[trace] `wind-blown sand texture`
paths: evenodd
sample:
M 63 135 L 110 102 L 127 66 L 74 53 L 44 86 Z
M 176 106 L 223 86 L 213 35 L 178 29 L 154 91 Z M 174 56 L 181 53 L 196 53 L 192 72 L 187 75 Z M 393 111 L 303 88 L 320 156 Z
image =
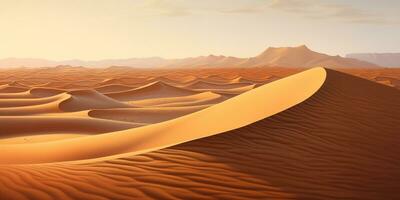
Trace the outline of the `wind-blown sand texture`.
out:
M 400 198 L 400 149 L 396 147 L 400 141 L 400 91 L 395 88 L 400 76 L 399 71 L 394 69 L 348 70 L 341 72 L 320 68 L 307 70 L 282 68 L 140 70 L 121 67 L 114 67 L 103 69 L 91 69 L 64 66 L 46 69 L 33 69 L 25 68 L 0 70 L 0 183 L 0 199 L 396 199 Z M 378 77 L 390 78 L 391 84 L 382 83 Z

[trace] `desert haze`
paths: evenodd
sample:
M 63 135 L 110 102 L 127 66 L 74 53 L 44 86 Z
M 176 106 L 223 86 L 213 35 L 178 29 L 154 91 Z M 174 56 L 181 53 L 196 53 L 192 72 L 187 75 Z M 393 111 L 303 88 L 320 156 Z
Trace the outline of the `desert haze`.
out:
M 346 58 L 338 56 L 332 56 L 316 52 L 311 50 L 305 45 L 294 47 L 270 47 L 258 55 L 253 57 L 245 58 L 240 58 L 229 56 L 219 56 L 213 55 L 196 57 L 192 57 L 180 59 L 165 59 L 157 57 L 143 58 L 115 59 L 92 61 L 75 60 L 55 61 L 43 59 L 32 59 L 8 58 L 0 60 L 0 67 L 51 67 L 63 65 L 74 66 L 99 67 L 118 66 L 126 66 L 140 68 L 192 68 L 235 67 L 243 68 L 268 66 L 279 67 L 303 67 L 307 68 L 311 67 L 326 66 L 340 68 L 365 68 L 378 67 L 379 65 L 351 58 Z
M 400 67 L 400 53 L 352 53 L 354 54 L 349 54 L 345 57 L 352 58 L 362 60 L 366 62 L 374 63 L 374 64 L 387 67 Z

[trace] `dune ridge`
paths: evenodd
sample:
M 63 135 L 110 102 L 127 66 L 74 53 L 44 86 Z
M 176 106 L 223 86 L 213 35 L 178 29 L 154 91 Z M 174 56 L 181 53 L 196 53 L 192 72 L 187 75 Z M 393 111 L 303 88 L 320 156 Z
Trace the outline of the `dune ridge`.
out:
M 122 102 L 118 101 L 115 100 L 94 90 L 74 90 L 76 91 L 71 91 L 66 94 L 69 94 L 69 98 L 63 101 L 59 104 L 60 109 L 71 112 L 72 111 L 77 111 L 90 109 L 119 108 L 124 108 L 131 107 L 131 106 Z
M 196 94 L 196 92 L 182 88 L 177 87 L 158 81 L 151 83 L 138 88 L 135 88 L 130 90 L 119 92 L 106 93 L 105 95 L 119 101 L 126 101 L 141 100 L 150 98 L 171 97 L 176 97 L 189 95 Z
M 7 133 L 7 138 L 11 137 L 28 136 L 36 135 L 41 134 L 57 134 L 61 133 L 68 134 L 95 134 L 104 133 L 138 127 L 140 123 L 126 123 L 118 121 L 113 121 L 101 119 L 92 118 L 76 117 L 68 117 L 64 116 L 51 118 L 46 116 L 9 116 L 5 117 L 1 116 L 0 118 L 0 122 L 2 125 L 0 128 L 0 132 Z M 21 124 L 24 126 L 17 126 Z M 1 138 L 5 136 L 0 136 Z
M 191 95 L 180 97 L 170 97 L 158 98 L 146 99 L 142 100 L 130 101 L 129 103 L 135 106 L 144 107 L 152 106 L 155 107 L 169 107 L 186 106 L 207 105 L 218 103 L 223 101 L 227 99 L 225 96 L 212 92 L 202 92 L 202 93 Z
M 208 199 L 356 199 L 364 200 L 385 199 L 399 199 L 400 181 L 400 150 L 396 147 L 400 140 L 400 118 L 400 93 L 398 89 L 332 70 L 317 68 L 267 84 L 200 111 L 167 121 L 139 128 L 131 129 L 92 136 L 64 138 L 56 141 L 39 141 L 34 144 L 22 144 L 18 141 L 13 144 L 0 144 L 0 198 L 5 199 Z M 48 155 L 60 150 L 56 148 L 49 149 L 49 144 L 56 144 L 68 147 L 70 151 L 55 153 L 72 162 L 57 162 L 56 156 L 43 159 L 33 155 L 37 154 Z M 106 140 L 116 143 L 106 142 L 89 152 L 85 152 L 89 157 L 75 155 L 82 154 L 81 141 L 100 142 Z M 35 152 L 34 146 L 45 147 L 45 152 Z M 7 151 L 15 153 L 13 158 L 7 155 Z M 100 158 L 102 159 L 86 160 L 78 160 L 89 158 Z M 121 137 L 117 140 L 111 140 L 112 137 Z M 129 110 L 132 108 L 121 108 L 119 110 Z M 102 157 L 108 154 L 114 156 Z M 80 111 L 86 113 L 91 110 Z M 129 153 L 116 155 L 125 152 Z
M 325 79 L 325 70 L 321 68 L 315 68 L 280 80 L 260 87 L 238 96 L 227 100 L 224 103 L 218 104 L 198 112 L 183 117 L 149 126 L 140 127 L 135 129 L 98 135 L 84 138 L 58 141 L 39 144 L 29 144 L 8 146 L 5 148 L 0 145 L 0 150 L 2 157 L 0 163 L 36 163 L 92 159 L 100 157 L 113 156 L 117 154 L 130 153 L 135 154 L 162 148 L 191 140 L 216 134 L 241 127 L 257 121 L 282 111 L 304 101 L 320 88 Z M 297 86 L 298 82 L 305 82 L 304 87 L 293 92 L 292 90 Z M 240 112 L 241 116 L 232 114 L 229 118 L 225 119 L 222 117 L 231 112 Z M 105 146 L 105 142 L 113 140 L 115 142 Z M 72 149 L 80 149 L 80 154 L 70 150 Z M 10 156 L 12 151 L 19 158 L 15 160 L 15 156 Z M 280 96 L 290 96 L 290 98 L 281 99 Z M 188 134 L 184 134 L 188 130 L 193 130 Z M 266 107 L 263 105 L 271 105 L 271 107 Z M 216 119 L 220 122 L 215 124 Z
M 99 110 L 99 109 L 90 110 L 87 114 L 91 117 L 121 121 L 132 122 L 142 124 L 150 124 L 162 122 L 192 113 L 206 108 L 209 106 L 207 105 L 201 105 L 197 106 L 172 107 L 162 107 L 152 108 L 154 107 L 146 108 L 147 107 L 142 108 L 108 109 L 103 109 Z

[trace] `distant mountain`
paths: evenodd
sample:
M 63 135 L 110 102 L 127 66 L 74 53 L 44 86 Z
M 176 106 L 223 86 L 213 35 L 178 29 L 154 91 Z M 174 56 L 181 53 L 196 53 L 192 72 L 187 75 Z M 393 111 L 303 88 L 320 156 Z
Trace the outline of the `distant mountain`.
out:
M 331 56 L 315 52 L 311 50 L 304 45 L 300 46 L 294 47 L 269 48 L 259 55 L 255 57 L 245 58 L 241 58 L 222 56 L 217 56 L 213 55 L 194 57 L 179 59 L 165 59 L 157 57 L 143 58 L 115 59 L 92 61 L 75 60 L 59 61 L 55 61 L 40 59 L 23 59 L 11 58 L 0 60 L 0 67 L 19 67 L 23 66 L 28 67 L 47 67 L 63 65 L 75 66 L 96 67 L 123 66 L 142 68 L 153 67 L 173 68 L 190 67 L 202 68 L 203 67 L 263 67 L 267 66 L 276 67 L 302 67 L 307 68 L 321 66 L 335 68 L 347 67 L 351 68 L 358 67 L 378 67 L 378 65 L 351 58 L 345 58 L 338 56 Z
M 346 55 L 346 57 L 351 58 L 353 58 L 365 61 L 379 65 L 387 67 L 400 67 L 400 53 L 356 53 L 354 54 L 350 54 Z
M 233 57 L 220 56 L 211 55 L 207 56 L 203 56 L 190 58 L 168 60 L 166 66 L 169 67 L 233 67 L 244 61 L 246 59 Z
M 296 47 L 289 47 L 275 48 L 271 47 L 266 50 L 261 54 L 255 57 L 249 59 L 245 62 L 240 65 L 243 66 L 270 66 L 293 67 L 303 67 L 307 68 L 319 66 L 329 67 L 333 68 L 352 67 L 377 67 L 377 65 L 373 64 L 367 62 L 349 58 L 345 58 L 338 56 L 331 56 L 324 54 L 318 53 L 311 50 L 304 45 Z

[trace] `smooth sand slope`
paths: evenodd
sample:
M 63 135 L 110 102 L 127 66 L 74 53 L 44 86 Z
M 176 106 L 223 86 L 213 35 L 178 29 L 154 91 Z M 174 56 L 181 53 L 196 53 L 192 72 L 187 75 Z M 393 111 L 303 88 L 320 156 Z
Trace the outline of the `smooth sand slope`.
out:
M 191 95 L 179 97 L 174 97 L 154 98 L 134 101 L 130 101 L 129 103 L 134 106 L 145 107 L 153 106 L 154 107 L 169 107 L 186 106 L 207 105 L 219 103 L 229 98 L 226 98 L 228 97 L 212 92 L 202 92 L 202 93 Z
M 162 122 L 192 113 L 203 109 L 208 107 L 208 105 L 201 105 L 199 106 L 193 106 L 173 107 L 139 108 L 115 109 L 90 110 L 88 114 L 91 117 L 114 120 L 146 124 L 150 124 Z
M 46 116 L 6 116 L 8 117 L 1 116 L 0 121 L 1 125 L 0 130 L 1 133 L 6 133 L 6 136 L 2 135 L 0 138 L 5 138 L 21 136 L 29 136 L 43 134 L 91 134 L 106 133 L 112 131 L 122 130 L 139 126 L 138 124 L 126 123 L 121 122 L 81 117 L 77 117 L 57 116 L 52 117 Z
M 108 97 L 94 90 L 75 90 L 77 91 L 72 91 L 67 93 L 71 96 L 68 99 L 60 103 L 59 107 L 64 111 L 77 111 L 89 109 L 95 109 L 118 108 L 125 108 L 132 107 L 127 104 L 118 101 Z
M 0 144 L 0 199 L 277 199 L 399 199 L 400 181 L 400 150 L 396 147 L 400 141 L 400 93 L 397 89 L 332 70 L 316 68 L 262 86 L 202 110 L 167 121 L 137 128 L 82 137 L 75 136 L 31 142 L 9 141 Z M 145 108 L 123 108 L 89 109 L 78 113 L 98 112 L 103 116 L 121 116 L 112 114 L 112 110 L 124 112 L 143 110 L 141 114 L 150 120 L 154 120 L 149 113 L 158 108 L 150 106 Z M 68 111 L 65 115 L 79 115 Z M 167 113 L 173 109 L 165 107 Z
M 325 70 L 321 68 L 316 68 L 263 86 L 228 100 L 224 102 L 187 116 L 166 122 L 120 132 L 116 132 L 88 137 L 54 142 L 7 146 L 0 146 L 1 163 L 39 163 L 48 162 L 71 161 L 86 159 L 91 159 L 125 153 L 135 154 L 175 145 L 184 142 L 236 129 L 277 113 L 289 108 L 303 101 L 308 98 L 321 87 L 325 79 Z M 303 88 L 297 88 L 297 84 L 303 82 Z M 77 151 L 70 150 L 75 148 Z M 110 141 L 114 141 L 110 145 Z
M 173 97 L 177 97 L 191 95 L 196 94 L 196 92 L 177 87 L 161 82 L 158 81 L 156 82 L 145 85 L 141 87 L 130 90 L 118 92 L 106 93 L 105 95 L 114 99 L 121 101 L 127 101 L 140 100 L 152 98 Z

